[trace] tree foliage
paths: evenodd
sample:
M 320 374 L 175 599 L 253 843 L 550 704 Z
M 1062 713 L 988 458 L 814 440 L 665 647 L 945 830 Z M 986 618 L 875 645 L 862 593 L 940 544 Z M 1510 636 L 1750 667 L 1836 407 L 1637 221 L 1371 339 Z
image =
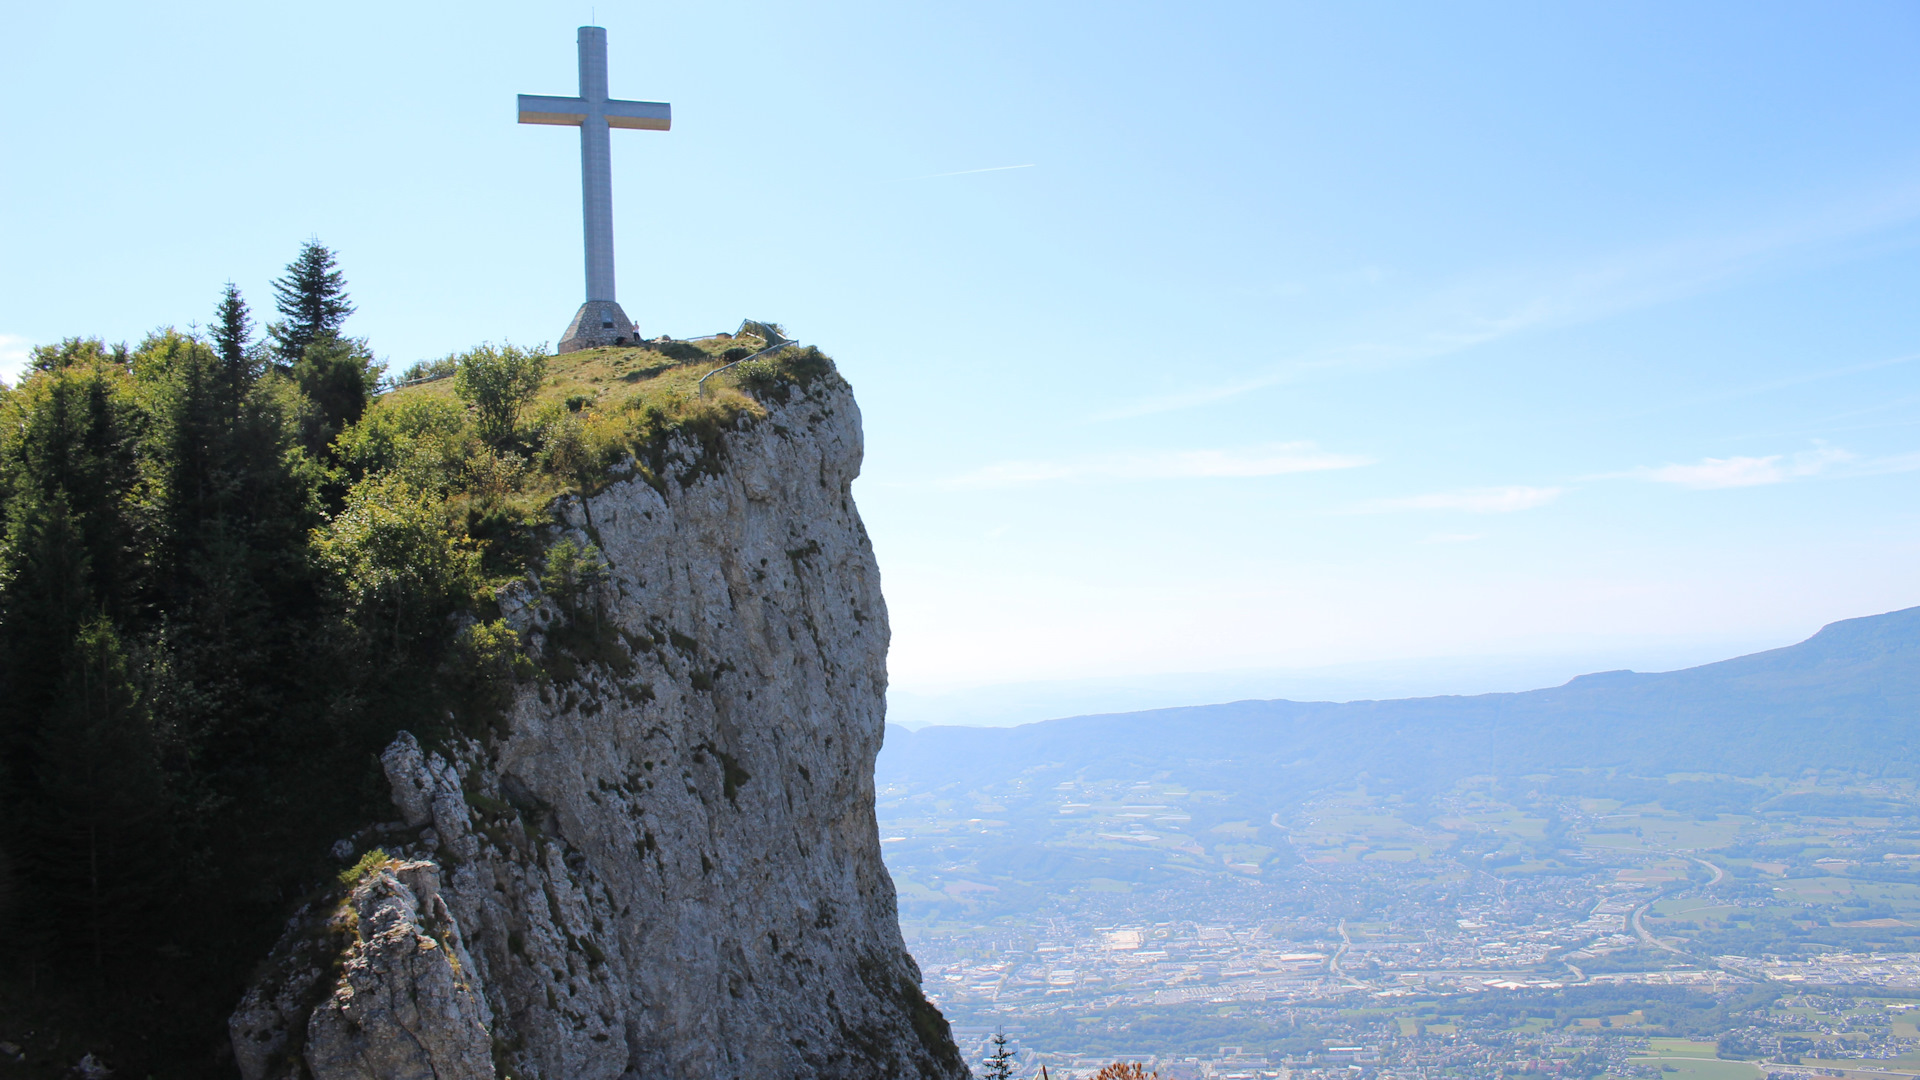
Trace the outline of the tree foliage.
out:
M 382 369 L 362 340 L 325 335 L 309 343 L 291 370 L 302 393 L 312 405 L 314 421 L 307 433 L 308 447 L 316 453 L 323 453 L 345 428 L 360 419 L 377 390 Z
M 347 297 L 344 273 L 337 267 L 335 254 L 316 239 L 308 239 L 282 277 L 273 281 L 277 309 L 282 318 L 268 328 L 281 364 L 290 366 L 299 362 L 312 344 L 324 338 L 338 336 L 345 320 L 356 310 Z
M 0 788 L 0 853 L 7 948 L 0 956 L 0 1005 L 15 978 L 112 1035 L 130 1074 L 200 1075 L 245 974 L 270 943 L 288 900 L 312 886 L 332 842 L 378 812 L 381 787 L 369 760 L 401 725 L 428 732 L 443 724 L 454 692 L 418 675 L 458 656 L 475 658 L 484 674 L 459 682 L 457 701 L 480 700 L 485 682 L 515 678 L 513 631 L 497 624 L 475 639 L 448 618 L 475 605 L 480 549 L 447 501 L 449 485 L 417 487 L 391 470 L 449 425 L 402 425 L 388 458 L 352 476 L 333 465 L 335 434 L 354 427 L 373 397 L 366 347 L 331 334 L 347 310 L 326 252 L 308 247 L 289 276 L 320 302 L 282 308 L 314 333 L 291 370 L 261 364 L 243 297 L 228 285 L 207 339 L 163 329 L 132 348 L 77 337 L 34 350 L 22 385 L 0 394 Z M 33 881 L 34 903 L 20 903 L 19 881 Z
M 544 353 L 507 344 L 497 347 L 485 344 L 457 357 L 455 392 L 474 411 L 482 437 L 498 446 L 515 436 L 521 411 L 533 398 L 545 376 L 547 362 Z
M 555 521 L 554 497 L 603 482 L 612 463 L 656 485 L 669 463 L 663 448 L 685 431 L 711 443 L 748 399 L 678 395 L 601 410 L 591 396 L 532 409 L 548 363 L 541 350 L 485 345 L 455 357 L 457 402 L 433 386 L 377 397 L 371 350 L 338 332 L 351 307 L 331 251 L 310 241 L 275 287 L 281 318 L 258 345 L 244 298 L 228 283 L 206 337 L 163 328 L 132 347 L 76 337 L 34 350 L 20 386 L 0 389 L 0 941 L 0 1025 L 87 1041 L 122 1075 L 201 1076 L 231 1068 L 208 1056 L 225 1041 L 225 1018 L 298 899 L 339 873 L 328 853 L 337 840 L 391 814 L 376 755 L 402 727 L 429 739 L 487 732 L 504 713 L 520 680 L 552 677 L 567 650 L 606 646 L 597 621 L 611 568 L 602 552 Z M 537 670 L 494 600 L 494 587 L 512 579 L 536 578 L 571 616 L 548 638 Z M 578 663 L 615 663 L 620 657 L 579 652 Z
M 78 951 L 96 971 L 104 967 L 108 950 L 122 948 L 141 933 L 142 911 L 164 896 L 170 883 L 153 857 L 167 847 L 167 787 L 160 760 L 161 746 L 120 638 L 106 618 L 95 616 L 80 628 L 62 660 L 59 686 L 53 706 L 35 734 L 33 782 L 42 797 L 25 808 L 26 849 L 41 902 L 50 904 L 53 926 L 41 928 L 82 947 Z
M 1015 1052 L 1008 1048 L 1008 1040 L 1004 1032 L 996 1032 L 991 1041 L 992 1049 L 988 1055 L 982 1071 L 983 1080 L 1011 1080 L 1013 1073 Z
M 224 287 L 209 334 L 210 341 L 220 359 L 223 374 L 230 387 L 230 392 L 237 395 L 259 374 L 255 351 L 251 343 L 253 326 L 250 309 L 236 286 L 230 280 Z
M 570 616 L 598 615 L 598 588 L 609 580 L 609 567 L 597 546 L 589 542 L 580 542 L 570 536 L 562 538 L 548 548 L 543 561 L 542 586 Z
M 466 601 L 479 585 L 479 560 L 472 544 L 452 534 L 439 503 L 399 477 L 378 477 L 353 488 L 342 511 L 316 533 L 314 540 L 317 557 L 330 568 L 350 610 L 362 626 L 391 628 L 391 646 L 397 650 L 410 638 L 431 630 L 431 618 Z

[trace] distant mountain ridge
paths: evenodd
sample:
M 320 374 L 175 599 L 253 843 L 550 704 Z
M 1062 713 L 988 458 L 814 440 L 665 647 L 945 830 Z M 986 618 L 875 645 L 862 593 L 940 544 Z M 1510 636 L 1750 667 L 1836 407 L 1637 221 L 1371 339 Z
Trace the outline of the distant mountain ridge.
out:
M 1558 687 L 1515 693 L 1349 702 L 1254 701 L 1064 718 L 1010 728 L 931 727 L 914 732 L 891 726 L 878 764 L 879 784 L 984 786 L 1013 773 L 1072 773 L 1094 778 L 1139 777 L 1195 765 L 1226 790 L 1268 802 L 1358 777 L 1412 790 L 1442 786 L 1461 776 L 1597 768 L 1650 776 L 1688 772 L 1796 777 L 1812 769 L 1911 777 L 1920 767 L 1920 607 L 1833 623 L 1799 644 L 1663 674 L 1619 671 L 1582 675 Z

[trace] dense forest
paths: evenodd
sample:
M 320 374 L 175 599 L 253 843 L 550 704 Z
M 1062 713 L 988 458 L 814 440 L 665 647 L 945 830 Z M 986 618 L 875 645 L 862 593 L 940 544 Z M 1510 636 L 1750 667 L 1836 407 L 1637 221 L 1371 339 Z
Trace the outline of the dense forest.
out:
M 657 484 L 671 435 L 713 433 L 756 405 L 736 388 L 689 394 L 690 379 L 660 393 L 544 399 L 545 349 L 486 345 L 408 370 L 394 384 L 436 382 L 451 393 L 390 392 L 368 343 L 343 332 L 353 308 L 333 252 L 311 240 L 275 285 L 277 318 L 256 341 L 248 305 L 230 283 L 205 330 L 160 329 L 133 347 L 78 337 L 35 349 L 18 387 L 0 387 L 0 941 L 0 1052 L 25 1040 L 70 1067 L 85 1047 L 124 1075 L 220 1075 L 227 1015 L 292 905 L 340 868 L 328 853 L 357 827 L 392 816 L 376 754 L 401 727 L 431 739 L 486 731 L 518 679 L 537 678 L 492 600 L 498 583 L 531 572 L 552 590 L 585 587 L 604 569 L 591 546 L 556 537 L 553 500 L 604 482 L 610 464 L 630 457 L 641 477 Z M 742 357 L 664 341 L 653 373 Z M 826 363 L 809 349 L 798 364 Z

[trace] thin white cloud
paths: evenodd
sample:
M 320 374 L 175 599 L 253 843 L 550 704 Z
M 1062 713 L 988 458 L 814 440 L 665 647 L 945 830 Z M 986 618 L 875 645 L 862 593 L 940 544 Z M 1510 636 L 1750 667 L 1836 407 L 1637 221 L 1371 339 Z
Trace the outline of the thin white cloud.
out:
M 1454 544 L 1475 542 L 1486 538 L 1487 534 L 1481 533 L 1434 533 L 1418 541 L 1423 544 Z
M 1002 171 L 1025 169 L 1036 167 L 1035 163 L 1004 166 L 980 168 L 940 173 L 908 178 L 905 180 L 919 180 Z
M 1847 470 L 1850 475 L 1883 475 L 1916 471 L 1920 471 L 1920 452 L 1916 452 L 1859 461 Z
M 1718 489 L 1770 485 L 1817 475 L 1833 466 L 1855 461 L 1855 455 L 1841 449 L 1824 447 L 1790 455 L 1776 454 L 1762 457 L 1738 456 L 1723 458 L 1706 458 L 1695 464 L 1672 464 L 1656 467 L 1642 467 L 1619 476 L 1698 489 Z
M 26 338 L 10 334 L 0 334 L 0 380 L 12 385 L 17 385 L 29 357 L 30 343 Z
M 1107 454 L 1055 461 L 1011 461 L 992 464 L 947 480 L 944 486 L 959 488 L 999 488 L 1054 482 L 1074 482 L 1092 480 L 1133 480 L 1223 478 L 1251 478 L 1359 467 L 1374 463 L 1366 456 L 1321 451 L 1311 442 L 1290 442 L 1239 449 L 1208 449 L 1149 454 Z
M 1217 385 L 1125 403 L 1091 417 L 1095 420 L 1124 419 L 1196 407 L 1294 381 L 1317 370 L 1350 367 L 1379 367 L 1437 359 L 1531 330 L 1581 324 L 1692 295 L 1783 266 L 1844 258 L 1871 236 L 1920 218 L 1920 185 L 1850 198 L 1786 219 L 1740 232 L 1685 239 L 1624 252 L 1565 268 L 1538 267 L 1459 280 L 1391 312 L 1370 314 L 1368 335 L 1258 364 L 1241 377 Z
M 1566 489 L 1558 487 L 1509 486 L 1507 487 L 1471 489 L 1369 501 L 1350 508 L 1349 513 L 1380 513 L 1406 511 L 1453 511 L 1475 513 L 1506 513 L 1530 509 L 1546 505 L 1557 499 Z

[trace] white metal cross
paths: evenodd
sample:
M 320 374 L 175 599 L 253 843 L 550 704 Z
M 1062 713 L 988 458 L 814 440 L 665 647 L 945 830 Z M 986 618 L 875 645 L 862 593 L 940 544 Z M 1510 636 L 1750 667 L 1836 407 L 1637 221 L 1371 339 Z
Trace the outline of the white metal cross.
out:
M 518 122 L 581 127 L 583 215 L 587 301 L 616 302 L 611 204 L 610 127 L 668 131 L 671 117 L 668 103 L 609 99 L 606 33 L 602 27 L 586 26 L 577 30 L 580 92 L 578 98 L 518 95 Z

